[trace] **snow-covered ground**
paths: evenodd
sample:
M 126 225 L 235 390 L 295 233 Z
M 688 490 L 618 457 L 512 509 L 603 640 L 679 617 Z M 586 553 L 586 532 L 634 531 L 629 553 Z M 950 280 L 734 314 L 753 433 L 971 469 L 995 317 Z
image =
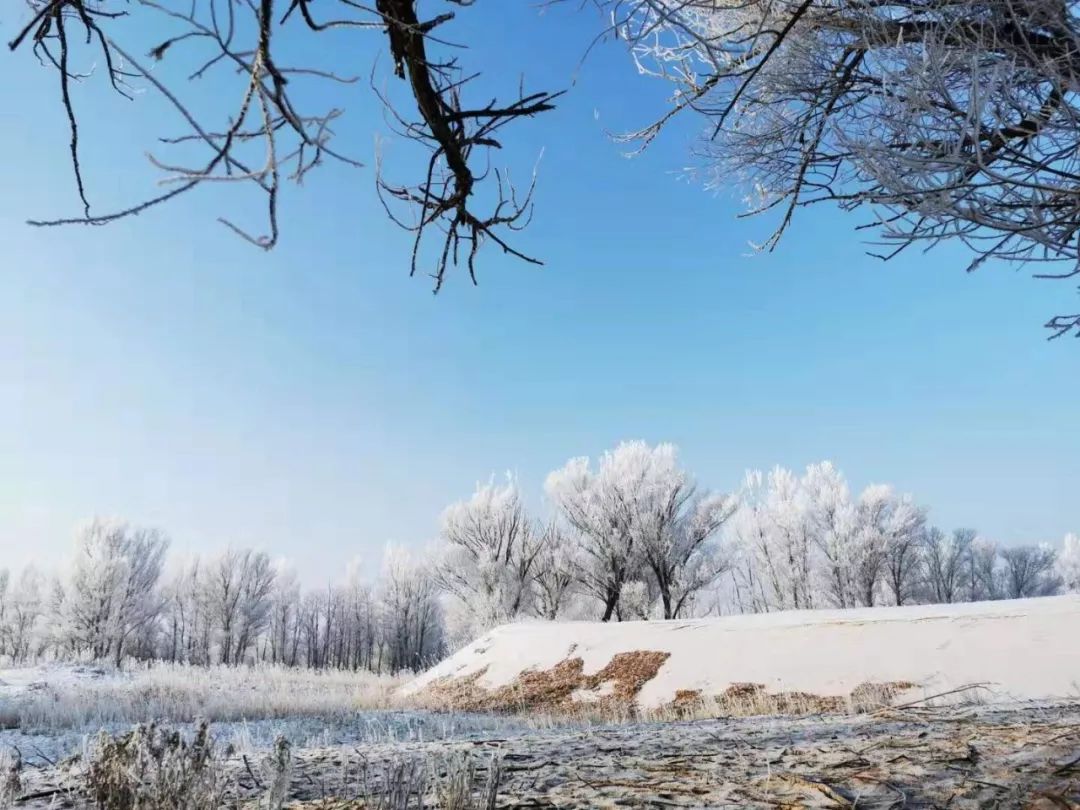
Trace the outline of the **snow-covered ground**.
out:
M 402 680 L 363 672 L 320 672 L 265 666 L 247 668 L 221 667 L 205 668 L 163 664 L 117 670 L 86 665 L 50 664 L 0 669 L 0 751 L 17 748 L 29 763 L 37 766 L 81 752 L 100 730 L 115 733 L 126 731 L 137 723 L 155 721 L 189 734 L 197 718 L 211 721 L 211 732 L 220 743 L 245 752 L 269 747 L 280 734 L 301 748 L 380 743 L 417 742 L 472 738 L 477 735 L 504 736 L 535 730 L 539 723 L 504 717 L 394 710 L 393 692 Z M 546 725 L 558 726 L 555 720 L 545 720 Z
M 104 668 L 88 665 L 59 665 L 50 664 L 19 667 L 0 668 L 0 703 L 18 698 L 39 690 L 73 688 L 84 682 L 102 679 L 108 674 Z M 113 672 L 112 677 L 123 677 L 121 673 Z
M 180 723 L 202 718 L 212 721 L 241 721 L 299 716 L 320 716 L 338 712 L 381 709 L 393 705 L 393 695 L 403 679 L 360 671 L 309 670 L 263 665 L 253 667 L 203 666 L 157 663 L 150 666 L 134 664 L 120 671 L 89 666 L 60 664 L 0 670 L 0 727 L 17 725 L 25 730 L 50 730 L 166 719 Z
M 1047 598 L 950 605 L 789 612 L 682 621 L 605 623 L 520 623 L 498 627 L 405 686 L 405 692 L 414 695 L 441 678 L 459 678 L 481 672 L 476 685 L 489 690 L 512 683 L 523 671 L 547 671 L 563 660 L 581 657 L 586 674 L 598 672 L 620 652 L 649 651 L 671 653 L 654 678 L 644 685 L 637 702 L 646 709 L 670 703 L 678 690 L 700 690 L 703 695 L 717 695 L 736 683 L 760 683 L 770 691 L 845 696 L 862 683 L 910 682 L 918 684 L 912 698 L 933 695 L 977 683 L 989 685 L 981 695 L 1004 699 L 1080 698 L 1080 595 Z
M 77 751 L 85 738 L 102 730 L 125 730 L 138 723 L 156 721 L 188 728 L 197 718 L 210 720 L 220 738 L 239 745 L 262 745 L 283 731 L 298 741 L 321 739 L 327 729 L 331 739 L 394 739 L 398 733 L 408 738 L 439 731 L 405 717 L 402 721 L 378 713 L 392 705 L 392 695 L 401 679 L 361 672 L 320 672 L 269 666 L 207 668 L 165 664 L 134 665 L 122 670 L 75 664 L 52 664 L 0 669 L 0 748 L 14 744 L 28 752 L 39 751 L 50 759 Z

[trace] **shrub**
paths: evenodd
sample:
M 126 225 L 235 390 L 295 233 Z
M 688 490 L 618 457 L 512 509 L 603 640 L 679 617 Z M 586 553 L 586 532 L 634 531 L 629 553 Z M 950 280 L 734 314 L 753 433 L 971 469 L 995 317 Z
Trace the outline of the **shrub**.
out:
M 98 737 L 85 772 L 85 789 L 99 810 L 217 810 L 226 804 L 226 780 L 220 762 L 216 760 L 207 722 L 201 722 L 190 743 L 177 732 L 160 728 L 153 724 L 137 726 L 132 732 L 116 737 L 103 733 Z

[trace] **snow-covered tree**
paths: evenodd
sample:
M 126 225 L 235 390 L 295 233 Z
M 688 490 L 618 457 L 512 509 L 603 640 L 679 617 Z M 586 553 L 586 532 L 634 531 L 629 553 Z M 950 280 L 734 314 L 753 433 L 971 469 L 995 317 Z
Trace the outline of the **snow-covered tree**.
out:
M 550 620 L 558 619 L 565 611 L 568 602 L 573 596 L 580 564 L 575 555 L 579 554 L 578 545 L 571 536 L 570 530 L 566 530 L 553 520 L 543 530 L 542 548 L 537 563 L 535 578 L 535 611 L 538 617 Z
M 662 619 L 677 619 L 697 593 L 714 581 L 728 564 L 712 541 L 735 510 L 735 499 L 724 494 L 698 491 L 692 478 L 678 463 L 674 445 L 660 445 L 651 451 L 651 459 L 634 454 L 642 463 L 643 471 L 639 479 L 632 475 L 631 479 L 639 482 L 636 488 L 627 487 L 632 513 L 630 529 L 640 553 L 644 569 L 656 591 Z
M 440 534 L 445 546 L 445 552 L 435 568 L 435 574 L 441 587 L 455 599 L 455 606 L 463 615 L 463 631 L 472 635 L 531 611 L 536 573 L 547 535 L 535 529 L 526 513 L 516 481 L 510 475 L 504 484 L 498 485 L 493 481 L 477 486 L 472 496 L 449 506 L 442 515 Z
M 579 580 L 583 589 L 601 601 L 604 622 L 618 615 L 622 589 L 627 582 L 647 576 L 660 602 L 663 616 L 676 617 L 696 592 L 716 578 L 721 566 L 711 541 L 734 507 L 730 497 L 697 492 L 693 479 L 678 463 L 676 448 L 670 444 L 649 445 L 642 441 L 624 442 L 602 456 L 594 472 L 587 457 L 571 459 L 564 467 L 549 474 L 546 484 L 547 495 L 580 540 Z
M 812 536 L 815 544 L 823 558 L 822 569 L 818 578 L 825 602 L 841 608 L 856 604 L 853 574 L 855 543 L 858 526 L 856 507 L 852 500 L 849 487 L 844 476 L 831 462 L 826 461 L 808 466 L 803 481 L 807 494 Z
M 885 581 L 893 603 L 899 607 L 919 598 L 920 585 L 925 571 L 923 556 L 923 542 L 926 530 L 925 521 L 925 512 L 922 512 L 917 530 L 899 532 L 891 538 L 886 548 L 885 573 Z
M 446 648 L 438 596 L 439 589 L 428 564 L 401 548 L 389 547 L 386 552 L 378 589 L 378 598 L 381 614 L 384 656 L 381 666 L 392 672 L 407 670 L 418 671 L 438 660 Z
M 269 623 L 275 571 L 267 553 L 245 549 L 225 551 L 210 564 L 204 583 L 204 595 L 211 620 L 214 626 L 219 660 L 225 664 L 243 664 L 247 654 L 256 637 L 266 628 Z
M 1011 547 L 1002 549 L 1001 556 L 1004 562 L 1004 579 L 1009 598 L 1020 598 L 1051 595 L 1058 591 L 1061 583 L 1055 575 L 1056 552 L 1050 547 L 1044 544 Z
M 1002 599 L 1005 593 L 1005 577 L 1001 564 L 1001 555 L 998 545 L 993 541 L 977 536 L 968 549 L 964 565 L 966 572 L 966 596 L 969 601 L 980 601 Z
M 814 550 L 809 497 L 803 481 L 786 469 L 777 467 L 766 476 L 758 470 L 746 473 L 738 501 L 738 508 L 728 526 L 734 560 L 732 573 L 736 599 L 752 612 L 762 611 L 811 608 L 814 601 L 812 579 Z
M 877 207 L 887 258 L 910 245 L 930 245 L 955 236 L 976 253 L 971 269 L 992 257 L 1014 261 L 1063 261 L 1063 271 L 1046 276 L 1067 278 L 1078 257 L 1080 212 L 1076 64 L 1080 25 L 1075 3 L 1049 0 L 814 2 L 807 0 L 608 0 L 617 31 L 631 46 L 640 71 L 675 83 L 671 111 L 628 137 L 646 146 L 672 117 L 680 113 L 705 115 L 704 175 L 721 188 L 741 179 L 753 193 L 752 210 L 782 212 L 767 247 L 773 247 L 798 211 L 817 201 L 846 208 Z M 1080 328 L 1080 315 L 1070 314 L 1048 323 L 1057 336 Z
M 1067 592 L 1080 593 L 1080 535 L 1070 533 L 1065 536 L 1061 551 L 1058 555 L 1058 573 L 1063 583 L 1063 587 Z
M 561 468 L 548 474 L 545 485 L 547 496 L 556 507 L 567 524 L 572 527 L 579 542 L 579 559 L 578 580 L 583 591 L 602 602 L 602 620 L 607 621 L 615 616 L 623 587 L 635 575 L 640 563 L 640 554 L 634 543 L 635 537 L 631 529 L 632 514 L 629 491 L 636 487 L 626 458 L 632 453 L 641 459 L 646 449 L 643 443 L 635 443 L 632 451 L 622 451 L 623 445 L 617 451 L 605 453 L 596 472 L 591 471 L 588 457 L 573 458 Z
M 5 655 L 18 664 L 38 657 L 46 642 L 40 631 L 40 626 L 47 607 L 44 596 L 45 577 L 33 566 L 27 566 L 13 582 L 9 582 L 6 571 L 0 572 L 0 655 Z
M 935 603 L 951 603 L 963 600 L 963 567 L 977 533 L 971 529 L 956 529 L 949 538 L 939 528 L 931 527 L 923 536 L 924 559 L 926 568 L 926 580 L 929 600 Z
M 878 602 L 879 591 L 883 585 L 888 587 L 896 604 L 902 604 L 912 584 L 917 544 L 922 536 L 926 519 L 925 511 L 916 505 L 909 495 L 899 496 L 888 485 L 871 485 L 862 492 L 856 505 L 855 517 L 856 527 L 851 538 L 853 545 L 850 555 L 852 594 L 856 604 L 872 606 Z
M 162 599 L 157 587 L 169 539 L 155 529 L 132 528 L 122 522 L 94 520 L 79 535 L 65 602 L 68 627 L 75 645 L 99 659 L 111 658 L 117 665 L 124 659 L 130 639 L 156 621 L 162 609 Z
M 271 600 L 269 632 L 269 653 L 271 661 L 296 666 L 299 640 L 299 629 L 298 612 L 301 588 L 298 576 L 295 570 L 283 562 L 279 562 L 275 567 L 275 580 Z
M 10 584 L 10 571 L 6 568 L 0 568 L 0 658 L 6 656 L 10 645 L 8 624 L 10 607 L 10 596 L 9 592 Z

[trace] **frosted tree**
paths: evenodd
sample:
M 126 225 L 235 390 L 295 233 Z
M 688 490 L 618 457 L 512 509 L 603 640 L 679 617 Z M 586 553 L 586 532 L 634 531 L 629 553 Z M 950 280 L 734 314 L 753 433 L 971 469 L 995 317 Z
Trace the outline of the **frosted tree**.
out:
M 0 568 L 0 657 L 7 656 L 10 644 L 10 632 L 8 623 L 10 611 L 10 571 L 6 568 Z
M 644 445 L 630 444 L 618 447 L 614 453 L 624 456 L 616 462 L 622 465 L 624 496 L 631 511 L 630 531 L 660 604 L 662 619 L 677 619 L 697 593 L 713 582 L 728 564 L 713 542 L 720 527 L 732 516 L 736 501 L 728 495 L 699 490 L 690 474 L 679 465 L 676 447 L 665 443 L 651 449 Z
M 1058 574 L 1063 582 L 1063 587 L 1067 592 L 1080 593 L 1080 536 L 1072 533 L 1066 535 L 1063 541 L 1062 549 L 1058 556 Z
M 940 604 L 963 601 L 963 570 L 977 533 L 971 529 L 956 529 L 949 538 L 938 528 L 932 527 L 924 533 L 923 545 L 929 601 Z
M 643 621 L 655 618 L 654 613 L 657 606 L 657 596 L 654 588 L 650 588 L 650 584 L 642 580 L 632 580 L 624 584 L 619 604 L 617 610 L 617 614 L 620 621 L 626 620 Z
M 671 111 L 627 138 L 646 146 L 672 117 L 685 111 L 702 115 L 706 134 L 699 149 L 710 184 L 727 189 L 735 176 L 752 192 L 752 211 L 777 211 L 780 222 L 764 247 L 772 250 L 798 210 L 818 202 L 838 204 L 846 210 L 869 207 L 885 247 L 879 255 L 887 259 L 909 246 L 924 247 L 955 238 L 973 250 L 972 270 L 990 257 L 1019 262 L 1062 262 L 1061 268 L 1040 277 L 1075 278 L 1080 250 L 1080 137 L 1076 54 L 1080 46 L 1080 27 L 1074 3 L 1037 0 L 818 2 L 811 0 L 601 0 L 611 11 L 620 37 L 631 44 L 640 71 L 675 83 Z M 1080 329 L 1080 314 L 1051 319 L 1054 336 Z
M 795 609 L 811 608 L 814 604 L 812 577 L 815 533 L 811 495 L 806 479 L 800 480 L 790 471 L 777 466 L 768 475 L 768 492 L 766 508 L 772 547 L 772 566 L 780 572 L 779 580 L 784 583 L 786 598 L 779 603 Z
M 348 648 L 350 652 L 348 662 L 349 667 L 353 669 L 373 669 L 375 665 L 375 654 L 379 642 L 378 629 L 378 615 L 372 585 L 363 579 L 358 568 L 353 566 L 348 579 L 346 604 L 348 612 L 349 637 Z
M 210 662 L 212 637 L 214 626 L 209 603 L 209 590 L 207 582 L 208 568 L 197 556 L 178 562 L 164 588 L 164 636 L 167 647 L 161 654 L 170 660 L 206 665 Z
M 771 540 L 771 522 L 766 506 L 763 478 L 761 471 L 747 472 L 740 494 L 738 508 L 725 529 L 732 556 L 731 576 L 733 596 L 739 612 L 767 612 L 784 598 L 786 591 L 773 558 Z
M 247 557 L 242 579 L 240 583 L 241 587 L 236 638 L 232 659 L 236 664 L 244 661 L 250 649 L 268 627 L 277 570 L 266 553 L 256 552 Z
M 852 536 L 853 548 L 851 552 L 853 595 L 858 604 L 872 606 L 877 603 L 879 588 L 883 583 L 890 589 L 895 604 L 902 604 L 914 585 L 915 566 L 917 562 L 916 551 L 924 529 L 926 518 L 925 510 L 915 505 L 910 495 L 898 496 L 888 485 L 870 485 L 860 495 L 855 511 L 856 528 Z
M 808 467 L 803 480 L 808 499 L 809 519 L 814 542 L 823 559 L 819 580 L 827 601 L 838 607 L 849 607 L 856 604 L 855 585 L 852 578 L 854 549 L 857 530 L 857 510 L 852 500 L 847 482 L 842 473 L 826 460 Z
M 972 601 L 994 600 L 1003 598 L 1006 590 L 1004 571 L 1000 568 L 1001 556 L 997 543 L 978 536 L 972 543 L 966 556 L 965 566 L 967 570 L 968 588 L 968 598 Z
M 168 542 L 161 532 L 151 529 L 132 529 L 126 523 L 95 520 L 79 534 L 69 587 L 65 601 L 69 628 L 76 646 L 88 651 L 97 659 L 110 658 L 118 665 L 124 658 L 129 640 L 158 619 L 163 606 L 157 587 Z
M 470 498 L 450 505 L 442 514 L 440 535 L 447 549 L 434 572 L 441 587 L 455 598 L 458 608 L 464 615 L 463 633 L 474 634 L 528 612 L 532 607 L 535 579 L 547 534 L 535 529 L 526 513 L 516 481 L 508 475 L 506 482 L 500 486 L 493 481 L 478 486 Z
M 728 529 L 734 557 L 733 576 L 736 598 L 754 612 L 774 610 L 811 608 L 813 604 L 814 537 L 808 493 L 802 481 L 789 470 L 777 466 L 767 476 L 757 470 L 746 473 L 738 501 L 738 507 Z
M 580 563 L 576 556 L 579 552 L 579 546 L 568 531 L 552 520 L 543 530 L 542 548 L 537 563 L 535 578 L 535 612 L 541 618 L 553 620 L 563 615 L 569 600 L 573 597 Z
M 547 496 L 559 511 L 566 523 L 574 529 L 579 545 L 578 580 L 583 591 L 602 602 L 602 621 L 608 621 L 615 616 L 624 584 L 635 576 L 640 564 L 640 557 L 631 528 L 632 515 L 627 488 L 634 483 L 624 479 L 625 459 L 616 457 L 615 452 L 608 452 L 601 458 L 598 471 L 592 472 L 588 457 L 573 458 L 563 467 L 549 474 L 545 484 Z
M 204 597 L 214 628 L 219 660 L 225 664 L 241 664 L 254 640 L 269 623 L 275 571 L 267 553 L 245 549 L 227 551 L 218 556 L 209 566 L 204 582 Z
M 1001 549 L 1001 556 L 1004 562 L 1004 578 L 1009 598 L 1021 598 L 1051 595 L 1059 590 L 1061 582 L 1055 575 L 1056 552 L 1047 545 L 1028 545 Z
M 3 621 L 0 625 L 1 644 L 13 661 L 22 663 L 37 657 L 46 642 L 40 635 L 41 622 L 46 610 L 46 605 L 43 596 L 45 578 L 34 566 L 27 566 L 11 586 Z
M 403 549 L 391 547 L 386 552 L 377 592 L 382 628 L 384 659 L 380 667 L 396 673 L 405 670 L 418 671 L 438 660 L 445 651 L 446 645 L 438 596 L 439 589 L 428 565 Z
M 729 553 L 718 544 L 720 528 L 729 520 L 735 509 L 737 499 L 727 494 L 703 491 L 692 496 L 666 532 L 654 534 L 643 546 L 643 556 L 656 584 L 664 619 L 677 619 L 693 608 L 698 596 L 731 566 Z
M 924 538 L 926 529 L 924 512 L 918 530 L 914 532 L 898 534 L 887 544 L 885 566 L 885 582 L 893 603 L 898 606 L 902 606 L 918 599 L 925 572 L 923 553 Z
M 604 622 L 619 615 L 619 603 L 625 583 L 648 576 L 666 618 L 676 617 L 696 592 L 715 579 L 722 567 L 710 542 L 734 507 L 729 497 L 698 492 L 691 476 L 678 465 L 676 448 L 670 444 L 649 445 L 641 441 L 624 442 L 602 456 L 594 472 L 587 457 L 575 458 L 547 477 L 546 494 L 580 539 L 579 580 L 583 589 L 601 601 Z
M 270 639 L 270 660 L 276 663 L 296 664 L 299 640 L 298 608 L 300 601 L 300 585 L 296 570 L 280 561 L 275 567 L 275 580 L 271 599 L 269 635 Z

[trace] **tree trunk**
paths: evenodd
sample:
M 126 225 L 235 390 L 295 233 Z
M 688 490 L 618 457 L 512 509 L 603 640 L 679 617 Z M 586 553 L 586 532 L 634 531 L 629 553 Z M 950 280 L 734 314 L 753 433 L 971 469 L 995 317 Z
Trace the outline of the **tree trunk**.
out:
M 606 622 L 610 621 L 615 613 L 619 600 L 619 590 L 608 592 L 604 605 L 604 612 L 601 621 Z

